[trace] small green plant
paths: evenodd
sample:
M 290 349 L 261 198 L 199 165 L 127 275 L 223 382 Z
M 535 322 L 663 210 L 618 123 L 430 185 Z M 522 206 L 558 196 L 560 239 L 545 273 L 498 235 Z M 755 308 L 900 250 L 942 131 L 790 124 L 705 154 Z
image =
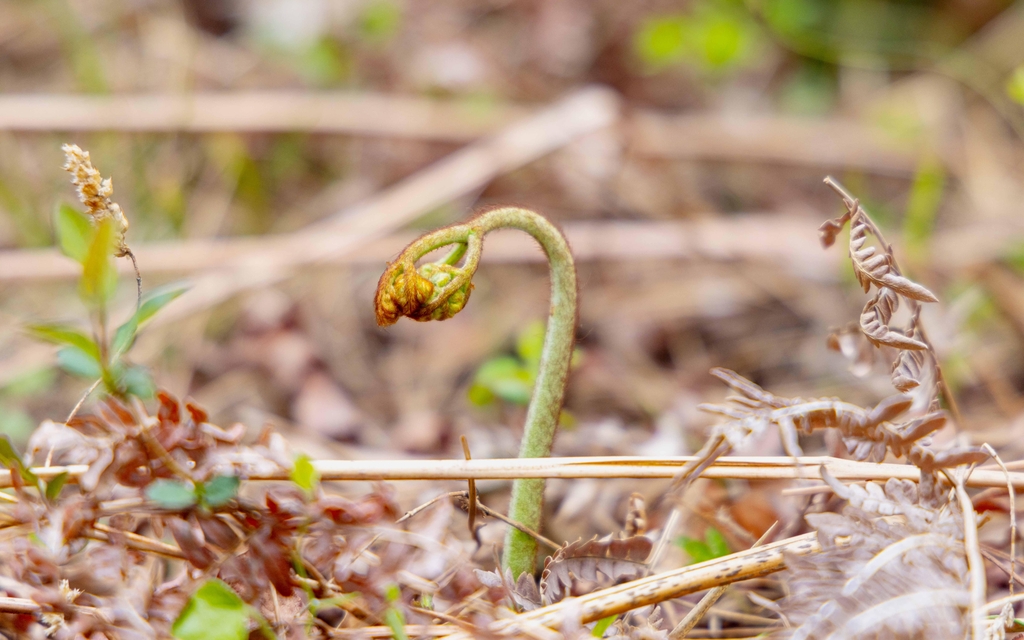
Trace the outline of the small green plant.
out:
M 390 605 L 384 614 L 384 623 L 391 629 L 392 637 L 396 640 L 408 640 L 408 635 L 405 628 L 405 619 L 403 613 L 394 604 L 400 600 L 400 589 L 398 585 L 394 584 L 387 587 L 385 594 L 386 598 Z
M 215 476 L 205 482 L 190 482 L 168 479 L 158 479 L 146 488 L 146 497 L 165 509 L 174 510 L 184 510 L 195 506 L 210 511 L 228 504 L 237 494 L 240 484 L 240 478 L 233 476 Z
M 189 600 L 172 627 L 172 635 L 179 640 L 243 640 L 250 637 L 249 621 L 255 619 L 265 639 L 277 638 L 267 621 L 254 607 L 245 603 L 229 585 L 218 579 L 210 579 L 205 582 Z
M 544 323 L 540 320 L 531 323 L 519 333 L 516 340 L 515 355 L 502 354 L 486 361 L 476 370 L 473 381 L 468 391 L 469 401 L 478 406 L 488 406 L 499 400 L 508 403 L 525 406 L 530 403 L 539 370 L 545 331 Z M 573 416 L 563 409 L 559 421 L 562 426 L 568 426 L 574 423 Z M 581 355 L 579 349 L 574 349 L 570 365 L 571 370 L 577 365 Z
M 306 496 L 312 498 L 315 493 L 320 481 L 320 477 L 314 466 L 310 457 L 305 454 L 300 454 L 296 458 L 289 476 L 290 480 L 304 492 Z
M 680 536 L 676 542 L 690 558 L 692 563 L 699 563 L 728 555 L 730 550 L 724 537 L 715 527 L 708 527 L 705 533 L 703 541 L 686 536 Z
M 529 210 L 516 207 L 506 207 L 484 211 L 466 223 L 449 226 L 427 234 L 410 244 L 380 277 L 375 298 L 375 312 L 378 325 L 389 326 L 404 316 L 420 321 L 449 319 L 464 307 L 472 291 L 471 280 L 479 264 L 484 235 L 496 228 L 520 229 L 535 238 L 548 256 L 552 278 L 550 315 L 537 366 L 536 383 L 527 413 L 520 453 L 520 458 L 547 457 L 550 453 L 564 397 L 565 384 L 572 356 L 577 314 L 577 286 L 575 266 L 568 245 L 560 231 L 543 217 Z M 509 517 L 534 532 L 539 528 L 543 507 L 544 480 L 540 479 L 521 479 L 514 482 Z M 506 539 L 502 565 L 516 576 L 534 570 L 537 548 L 536 539 L 512 527 Z M 416 262 L 434 250 L 455 246 L 445 258 L 416 267 Z
M 82 265 L 82 275 L 79 281 L 79 294 L 89 313 L 92 331 L 87 332 L 74 325 L 51 323 L 29 325 L 28 330 L 34 337 L 62 346 L 57 356 L 59 366 L 68 373 L 95 381 L 93 388 L 101 384 L 106 392 L 117 397 L 133 396 L 147 398 L 154 396 L 155 386 L 147 370 L 129 361 L 126 356 L 134 342 L 138 332 L 158 311 L 185 291 L 185 286 L 173 285 L 142 295 L 141 282 L 136 266 L 138 297 L 135 312 L 114 330 L 110 330 L 109 306 L 117 288 L 117 271 L 113 263 L 115 257 L 129 257 L 135 264 L 135 259 L 125 240 L 128 223 L 120 207 L 111 200 L 113 189 L 110 178 L 103 179 L 91 163 L 88 153 L 73 145 L 63 145 L 67 160 L 64 168 L 70 172 L 86 211 L 82 212 L 66 204 L 57 209 L 55 222 L 58 244 L 62 252 Z

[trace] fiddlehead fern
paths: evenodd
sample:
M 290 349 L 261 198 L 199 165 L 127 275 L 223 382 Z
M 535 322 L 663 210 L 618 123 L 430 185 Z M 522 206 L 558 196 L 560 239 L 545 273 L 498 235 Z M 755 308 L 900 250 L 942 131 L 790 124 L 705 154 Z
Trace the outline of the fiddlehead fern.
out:
M 393 324 L 403 315 L 419 321 L 448 319 L 458 313 L 468 301 L 472 288 L 471 279 L 478 266 L 485 233 L 500 228 L 520 229 L 534 237 L 547 254 L 551 269 L 551 304 L 538 375 L 527 414 L 520 454 L 520 458 L 547 457 L 550 452 L 563 401 L 565 384 L 573 347 L 577 310 L 577 289 L 575 267 L 567 242 L 561 232 L 543 217 L 529 210 L 515 207 L 504 207 L 484 211 L 466 223 L 453 225 L 427 234 L 410 244 L 381 276 L 375 298 L 377 324 L 384 326 Z M 520 479 L 514 483 L 509 517 L 532 530 L 539 530 L 543 504 L 544 479 Z M 506 539 L 503 564 L 515 577 L 534 570 L 537 543 L 531 536 L 511 528 Z M 416 262 L 431 251 L 453 245 L 451 252 L 441 260 L 416 267 Z

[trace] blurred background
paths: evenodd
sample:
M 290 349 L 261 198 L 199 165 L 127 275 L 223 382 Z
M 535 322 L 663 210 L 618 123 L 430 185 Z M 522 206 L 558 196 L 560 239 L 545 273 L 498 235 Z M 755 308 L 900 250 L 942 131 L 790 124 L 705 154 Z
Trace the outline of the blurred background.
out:
M 1024 119 L 1024 7 L 1000 0 L 694 0 L 689 2 L 585 0 L 306 0 L 11 0 L 0 4 L 0 418 L 0 430 L 21 442 L 41 419 L 63 419 L 89 383 L 57 369 L 53 348 L 33 341 L 21 329 L 28 321 L 86 322 L 76 290 L 77 265 L 54 250 L 53 213 L 62 203 L 77 204 L 59 146 L 70 141 L 88 150 L 132 224 L 128 235 L 147 288 L 187 278 L 194 288 L 159 315 L 131 354 L 167 391 L 196 399 L 218 424 L 274 425 L 315 457 L 462 457 L 458 436 L 466 434 L 475 458 L 515 456 L 547 311 L 547 267 L 528 237 L 503 232 L 490 237 L 471 302 L 462 314 L 444 323 L 401 322 L 385 330 L 375 327 L 371 297 L 384 264 L 420 232 L 465 218 L 477 206 L 513 203 L 535 208 L 563 227 L 578 256 L 582 300 L 577 353 L 556 451 L 560 455 L 678 455 L 697 449 L 710 422 L 695 406 L 725 396 L 707 369 L 728 366 L 780 395 L 833 396 L 870 405 L 890 394 L 889 363 L 845 340 L 846 355 L 827 348 L 828 333 L 855 323 L 864 301 L 841 246 L 822 250 L 815 228 L 844 209 L 821 179 L 832 173 L 869 207 L 909 275 L 940 295 L 924 317 L 964 417 L 945 437 L 990 442 L 1008 459 L 1019 457 L 1024 398 L 1024 192 L 1021 185 Z M 551 482 L 552 536 L 559 540 L 620 527 L 626 498 L 639 482 Z M 786 508 L 774 488 L 717 484 L 700 498 L 725 507 L 748 532 L 763 530 Z M 135 291 L 123 260 L 118 317 L 130 315 Z M 747 453 L 780 454 L 777 437 L 768 434 Z M 830 443 L 807 442 L 807 452 L 827 452 Z

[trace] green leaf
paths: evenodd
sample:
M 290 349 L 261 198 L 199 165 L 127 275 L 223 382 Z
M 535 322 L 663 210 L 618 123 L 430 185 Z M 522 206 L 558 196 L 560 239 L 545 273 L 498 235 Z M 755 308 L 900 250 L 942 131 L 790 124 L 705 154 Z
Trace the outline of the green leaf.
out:
M 16 441 L 27 441 L 37 425 L 36 421 L 28 414 L 24 410 L 3 404 L 0 404 L 0 434 L 4 434 L 9 436 Z
M 309 456 L 305 454 L 300 454 L 296 458 L 290 473 L 290 479 L 308 495 L 312 495 L 313 491 L 319 482 L 319 475 L 314 466 Z
M 174 283 L 152 290 L 143 296 L 142 302 L 136 315 L 140 326 L 144 324 L 156 314 L 161 309 L 189 289 L 189 285 L 182 283 Z
M 176 283 L 150 291 L 144 295 L 138 309 L 129 320 L 116 329 L 111 347 L 116 358 L 124 353 L 130 348 L 139 329 L 161 309 L 186 291 L 188 286 L 180 283 Z
M 183 510 L 196 504 L 197 498 L 195 489 L 186 483 L 179 480 L 159 479 L 148 486 L 145 493 L 148 499 L 156 503 L 161 507 L 171 510 Z
M 612 615 L 601 619 L 596 623 L 592 631 L 592 637 L 596 637 L 598 638 L 603 637 L 604 634 L 616 619 L 617 615 Z
M 57 209 L 55 215 L 55 225 L 59 246 L 62 253 L 80 263 L 84 262 L 95 232 L 95 228 L 87 215 L 66 204 L 61 204 Z
M 729 66 L 739 62 L 749 44 L 749 34 L 744 23 L 739 16 L 730 12 L 715 11 L 706 13 L 699 24 L 697 42 L 700 58 L 704 65 L 711 68 L 720 68 Z
M 709 527 L 705 533 L 705 542 L 713 558 L 723 557 L 730 554 L 730 550 L 727 542 L 722 534 L 715 527 Z
M 116 237 L 113 223 L 109 220 L 104 220 L 98 226 L 83 262 L 83 274 L 79 284 L 80 297 L 88 304 L 94 307 L 103 307 L 116 290 L 117 274 L 113 264 L 113 257 Z
M 39 339 L 56 344 L 73 346 L 91 356 L 98 362 L 99 358 L 99 349 L 93 339 L 81 331 L 73 327 L 57 324 L 38 324 L 28 326 L 29 333 Z
M 58 365 L 64 370 L 71 374 L 86 378 L 93 379 L 99 378 L 103 375 L 103 370 L 101 365 L 97 358 L 90 354 L 75 346 L 68 346 L 58 351 L 57 356 Z
M 657 70 L 677 62 L 681 60 L 685 54 L 686 41 L 688 34 L 687 21 L 684 16 L 669 15 L 648 18 L 643 21 L 634 38 L 634 48 L 641 61 L 653 70 Z
M 248 622 L 250 617 L 249 609 L 237 594 L 225 583 L 215 578 L 204 583 L 189 600 L 174 623 L 171 630 L 174 637 L 180 640 L 244 640 L 249 637 Z
M 148 370 L 144 367 L 139 365 L 132 365 L 119 370 L 118 374 L 115 379 L 117 387 L 129 395 L 137 397 L 141 399 L 149 399 L 155 396 L 156 392 L 156 385 Z
M 542 354 L 545 335 L 545 324 L 541 321 L 533 321 L 518 335 L 517 340 L 516 350 L 521 359 L 528 365 L 535 369 L 539 364 Z
M 7 435 L 2 435 L 0 438 L 0 464 L 10 470 L 17 471 L 22 479 L 27 483 L 38 488 L 40 484 L 40 480 L 23 462 Z
M 365 38 L 372 41 L 383 42 L 391 39 L 398 31 L 401 21 L 401 7 L 396 3 L 385 0 L 377 0 L 365 5 L 359 17 L 358 23 L 360 34 Z
M 1024 64 L 1017 67 L 1011 75 L 1006 85 L 1006 92 L 1009 97 L 1019 104 L 1024 104 Z
M 57 499 L 63 487 L 66 483 L 69 477 L 68 472 L 62 472 L 46 483 L 45 496 L 48 501 L 53 502 Z
M 405 621 L 402 612 L 394 606 L 390 606 L 384 614 L 384 622 L 392 630 L 392 637 L 396 640 L 409 640 L 405 628 Z M 401 594 L 400 587 L 396 584 L 389 584 L 385 590 L 385 598 L 390 603 L 394 603 L 400 600 Z
M 528 404 L 532 393 L 534 382 L 534 377 L 516 358 L 509 356 L 503 356 L 486 361 L 478 370 L 474 382 L 487 389 L 496 396 L 506 401 L 518 404 Z
M 16 374 L 2 387 L 4 396 L 11 398 L 33 397 L 49 390 L 55 379 L 55 369 L 50 363 L 40 367 L 26 370 Z
M 201 485 L 201 498 L 201 502 L 210 507 L 214 508 L 222 506 L 234 499 L 237 494 L 240 484 L 240 478 L 233 476 L 216 476 Z
M 681 536 L 677 539 L 677 543 L 691 559 L 691 564 L 702 563 L 715 557 L 706 543 L 696 539 L 685 536 Z
M 471 403 L 477 406 L 484 406 L 492 404 L 496 400 L 496 396 L 486 387 L 478 383 L 473 383 L 468 390 L 467 395 Z

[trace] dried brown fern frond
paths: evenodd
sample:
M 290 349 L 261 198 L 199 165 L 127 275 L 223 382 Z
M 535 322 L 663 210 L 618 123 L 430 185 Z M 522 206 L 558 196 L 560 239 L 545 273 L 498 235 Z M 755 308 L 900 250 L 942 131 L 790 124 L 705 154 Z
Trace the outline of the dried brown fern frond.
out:
M 938 298 L 926 288 L 903 275 L 890 245 L 860 203 L 830 176 L 823 181 L 841 197 L 848 211 L 838 218 L 826 221 L 819 229 L 825 248 L 833 245 L 838 234 L 846 224 L 850 225 L 849 253 L 855 274 L 865 293 L 875 287 L 876 293 L 865 305 L 859 319 L 860 332 L 875 348 L 890 347 L 898 351 L 891 372 L 892 385 L 902 392 L 915 392 L 915 408 L 922 411 L 936 409 L 940 393 L 956 420 L 958 416 L 955 401 L 945 386 L 938 359 L 921 323 L 921 303 L 937 302 Z M 907 307 L 911 316 L 904 327 L 893 327 L 893 318 L 901 304 Z M 873 236 L 878 246 L 868 245 L 868 238 Z M 863 355 L 857 350 L 858 362 L 863 362 Z
M 483 585 L 503 589 L 510 600 L 523 610 L 529 611 L 561 601 L 567 597 L 591 592 L 595 590 L 636 579 L 644 575 L 647 569 L 645 562 L 650 554 L 653 544 L 649 538 L 642 536 L 583 540 L 567 543 L 546 559 L 539 583 L 528 573 L 521 574 L 518 580 L 513 580 L 510 570 L 503 575 L 495 571 L 488 572 L 476 571 Z
M 540 581 L 540 590 L 543 604 L 547 605 L 561 600 L 568 596 L 589 592 L 603 582 L 608 586 L 635 579 L 645 574 L 647 567 L 645 562 L 653 546 L 651 540 L 641 535 L 633 538 L 600 540 L 595 538 L 585 542 L 581 540 L 563 546 L 552 556 L 546 559 Z
M 774 395 L 730 370 L 716 368 L 710 373 L 729 385 L 738 395 L 730 396 L 725 404 L 701 404 L 700 409 L 728 418 L 713 428 L 713 437 L 722 437 L 734 447 L 751 435 L 759 433 L 770 426 L 780 429 L 783 440 L 792 455 L 799 452 L 795 437 L 798 431 L 807 434 L 819 429 L 834 428 L 840 432 L 851 456 L 858 460 L 880 462 L 888 451 L 898 457 L 906 456 L 912 462 L 930 471 L 980 461 L 988 456 L 977 447 L 963 447 L 940 453 L 930 452 L 922 441 L 946 422 L 946 414 L 942 411 L 934 411 L 915 418 L 896 421 L 910 409 L 913 401 L 908 395 L 892 395 L 869 410 L 834 398 L 785 398 Z
M 850 502 L 841 513 L 808 514 L 807 521 L 817 530 L 821 553 L 803 556 L 787 556 L 784 577 L 790 594 L 779 604 L 793 628 L 777 632 L 777 636 L 799 640 L 815 638 L 963 638 L 969 626 L 968 614 L 970 599 L 967 559 L 964 548 L 963 520 L 959 510 L 947 504 L 937 508 L 922 507 L 916 484 L 892 479 L 883 488 L 869 482 L 865 488 L 843 485 L 833 480 L 828 483 Z

